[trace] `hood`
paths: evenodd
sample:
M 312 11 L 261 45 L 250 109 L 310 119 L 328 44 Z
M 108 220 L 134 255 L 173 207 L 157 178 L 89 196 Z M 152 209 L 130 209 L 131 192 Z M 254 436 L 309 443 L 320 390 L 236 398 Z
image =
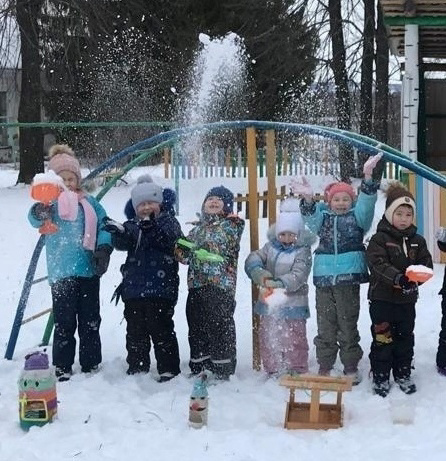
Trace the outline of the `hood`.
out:
M 317 236 L 305 227 L 303 231 L 299 233 L 297 240 L 293 246 L 312 246 L 317 240 Z M 275 233 L 275 223 L 269 227 L 267 234 L 267 238 L 269 242 L 273 243 L 277 243 L 281 245 L 277 239 Z
M 384 232 L 391 235 L 396 238 L 400 239 L 404 237 L 410 237 L 414 236 L 417 232 L 417 227 L 413 223 L 410 227 L 403 231 L 397 229 L 389 223 L 384 214 L 377 226 L 377 231 Z

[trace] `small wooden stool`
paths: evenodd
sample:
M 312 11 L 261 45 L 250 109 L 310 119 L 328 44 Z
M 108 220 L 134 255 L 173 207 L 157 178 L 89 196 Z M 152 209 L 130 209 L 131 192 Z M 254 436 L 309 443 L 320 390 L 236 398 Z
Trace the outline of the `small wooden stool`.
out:
M 284 427 L 288 429 L 325 429 L 338 428 L 343 426 L 343 415 L 342 392 L 351 390 L 352 386 L 352 378 L 346 377 L 339 377 L 304 375 L 296 376 L 284 375 L 280 381 L 280 385 L 284 386 L 290 389 L 290 398 L 287 404 Z M 337 392 L 337 399 L 336 404 L 326 404 L 320 403 L 320 391 L 332 391 Z M 295 402 L 295 389 L 311 390 L 311 403 L 303 403 Z

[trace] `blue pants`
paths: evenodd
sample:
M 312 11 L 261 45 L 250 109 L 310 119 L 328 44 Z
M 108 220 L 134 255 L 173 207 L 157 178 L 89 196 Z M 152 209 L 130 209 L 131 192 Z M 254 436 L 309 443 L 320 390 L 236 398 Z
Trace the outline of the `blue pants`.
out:
M 77 328 L 79 339 L 79 361 L 83 371 L 88 371 L 102 361 L 99 330 L 101 322 L 99 296 L 99 277 L 94 276 L 90 278 L 84 277 L 71 277 L 59 280 L 51 286 L 53 302 L 54 329 L 53 352 L 53 365 L 68 371 L 74 363 L 76 344 L 75 333 Z

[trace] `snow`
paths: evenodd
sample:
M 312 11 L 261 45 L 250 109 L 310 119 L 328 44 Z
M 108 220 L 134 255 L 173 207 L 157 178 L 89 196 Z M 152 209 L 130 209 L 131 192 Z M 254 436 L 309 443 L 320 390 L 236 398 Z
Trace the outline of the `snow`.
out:
M 51 170 L 46 171 L 48 172 L 36 174 L 33 179 L 33 185 L 41 184 L 46 183 L 54 184 L 59 186 L 64 187 L 63 179 L 53 171 Z
M 418 393 L 406 397 L 394 386 L 386 399 L 373 395 L 370 388 L 368 355 L 371 339 L 365 284 L 361 289 L 361 312 L 359 322 L 364 357 L 360 365 L 363 382 L 344 394 L 344 427 L 335 431 L 285 430 L 283 426 L 288 391 L 272 379 L 267 380 L 264 373 L 252 370 L 251 305 L 251 285 L 243 270 L 243 262 L 249 252 L 249 220 L 242 239 L 239 263 L 236 315 L 238 363 L 236 374 L 229 380 L 209 387 L 209 408 L 208 425 L 200 430 L 188 426 L 189 398 L 194 382 L 188 378 L 188 350 L 185 305 L 187 294 L 185 265 L 180 268 L 181 284 L 175 319 L 180 348 L 182 374 L 170 382 L 159 384 L 154 370 L 147 376 L 126 376 L 125 326 L 122 303 L 116 306 L 109 301 L 121 278 L 119 268 L 126 255 L 122 252 L 113 252 L 109 269 L 102 279 L 101 291 L 103 362 L 100 372 L 91 376 L 81 374 L 77 360 L 71 381 L 58 384 L 58 418 L 51 424 L 25 432 L 20 429 L 18 422 L 18 381 L 26 353 L 36 350 L 44 329 L 46 316 L 25 324 L 21 329 L 13 360 L 0 359 L 0 461 L 58 461 L 71 459 L 92 461 L 131 460 L 262 461 L 294 459 L 384 461 L 429 459 L 442 460 L 446 449 L 444 407 L 446 403 L 446 379 L 435 372 L 435 358 L 441 314 L 439 291 L 442 284 L 444 266 L 436 263 L 433 278 L 421 287 L 417 311 L 414 379 L 418 386 Z M 0 242 L 1 267 L 0 290 L 2 302 L 0 329 L 0 354 L 4 355 L 30 257 L 38 238 L 38 232 L 27 223 L 27 211 L 33 203 L 28 186 L 14 186 L 18 171 L 2 166 L 0 172 L 1 217 Z M 247 179 L 202 178 L 180 181 L 180 221 L 186 234 L 205 194 L 211 186 L 224 184 L 235 192 L 247 193 Z M 162 165 L 132 171 L 128 178 L 130 185 L 115 187 L 101 201 L 111 218 L 124 221 L 123 209 L 137 176 L 148 171 L 159 184 L 172 187 L 173 183 L 162 178 Z M 47 282 L 33 285 L 25 318 L 49 307 L 51 298 Z M 316 332 L 316 317 L 314 307 L 314 289 L 310 282 L 310 304 L 312 317 L 308 321 L 308 336 L 310 340 L 310 371 L 315 372 L 317 367 L 312 339 Z M 401 402 L 412 411 L 413 424 L 395 424 L 391 413 Z M 332 179 L 309 177 L 314 190 L 321 190 Z M 260 245 L 266 242 L 267 220 L 260 220 Z M 375 226 L 383 212 L 384 200 L 381 196 L 376 209 Z M 36 278 L 46 275 L 44 258 L 40 258 Z M 334 402 L 335 396 L 328 393 L 321 398 L 325 402 Z M 259 191 L 266 190 L 266 178 L 259 180 Z M 297 400 L 310 400 L 306 393 L 296 393 Z M 288 183 L 289 179 L 280 177 L 277 186 Z M 337 373 L 343 372 L 338 361 Z

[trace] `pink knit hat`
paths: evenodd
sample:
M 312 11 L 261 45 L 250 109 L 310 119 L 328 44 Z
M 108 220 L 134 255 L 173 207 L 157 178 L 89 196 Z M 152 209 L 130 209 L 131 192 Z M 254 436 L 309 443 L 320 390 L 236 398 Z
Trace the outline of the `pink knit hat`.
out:
M 334 196 L 333 195 L 339 192 L 345 192 L 351 197 L 352 201 L 355 200 L 355 193 L 353 188 L 351 185 L 344 182 L 337 182 L 329 184 L 325 189 L 324 194 L 325 201 L 329 204 Z
M 64 145 L 56 144 L 51 147 L 49 151 L 49 155 L 50 159 L 48 166 L 48 168 L 58 174 L 62 171 L 69 171 L 73 173 L 77 176 L 79 185 L 81 181 L 81 174 L 79 161 L 76 158 L 72 149 L 68 145 Z

